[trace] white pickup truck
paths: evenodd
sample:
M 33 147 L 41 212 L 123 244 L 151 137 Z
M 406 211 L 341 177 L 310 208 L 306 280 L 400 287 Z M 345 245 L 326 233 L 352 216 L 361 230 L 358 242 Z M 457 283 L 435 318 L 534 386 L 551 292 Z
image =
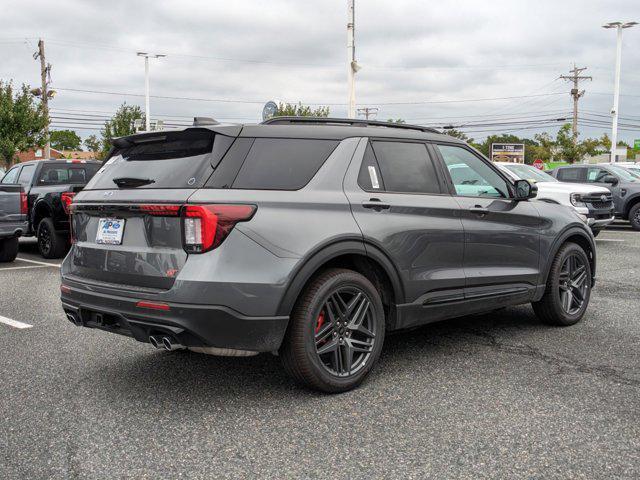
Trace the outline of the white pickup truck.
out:
M 496 162 L 497 166 L 512 179 L 525 179 L 536 184 L 538 188 L 537 200 L 565 205 L 573 207 L 576 211 L 590 227 L 596 237 L 601 230 L 614 221 L 614 206 L 611 192 L 604 187 L 586 184 L 561 182 L 552 176 L 532 166 L 518 163 Z

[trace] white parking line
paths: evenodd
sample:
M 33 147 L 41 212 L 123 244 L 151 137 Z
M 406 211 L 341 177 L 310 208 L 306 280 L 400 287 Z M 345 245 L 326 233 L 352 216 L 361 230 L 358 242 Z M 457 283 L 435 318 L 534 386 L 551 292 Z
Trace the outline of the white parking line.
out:
M 34 327 L 32 325 L 17 321 L 6 317 L 0 316 L 0 323 L 3 323 L 12 327 L 19 329 L 25 329 Z
M 62 264 L 57 264 L 44 262 L 28 259 L 21 257 L 17 257 L 17 259 L 25 262 L 46 266 L 60 268 Z
M 14 267 L 0 268 L 0 273 L 6 271 L 12 270 L 27 269 L 29 269 L 48 268 L 47 266 L 41 265 L 31 265 L 27 266 L 22 266 Z
M 627 240 L 621 239 L 611 239 L 603 238 L 601 239 L 596 239 L 596 242 L 624 242 Z

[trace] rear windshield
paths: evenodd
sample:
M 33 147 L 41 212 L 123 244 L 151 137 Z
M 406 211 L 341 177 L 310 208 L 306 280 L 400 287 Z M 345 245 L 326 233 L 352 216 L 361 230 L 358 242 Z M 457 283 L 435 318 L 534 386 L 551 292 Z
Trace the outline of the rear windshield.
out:
M 100 164 L 69 164 L 63 163 L 61 164 L 47 164 L 43 166 L 38 177 L 36 184 L 40 186 L 56 185 L 75 184 L 84 185 L 94 176 L 100 167 Z
M 233 188 L 242 189 L 296 190 L 305 186 L 316 173 L 336 147 L 339 142 L 331 140 L 268 138 L 258 138 L 254 142 L 233 184 Z
M 193 130 L 184 132 L 168 132 L 143 142 L 139 141 L 131 146 L 114 150 L 103 166 L 85 188 L 89 190 L 114 189 L 119 188 L 115 181 L 122 185 L 138 188 L 197 188 L 202 186 L 212 171 L 211 156 L 215 135 L 212 131 Z

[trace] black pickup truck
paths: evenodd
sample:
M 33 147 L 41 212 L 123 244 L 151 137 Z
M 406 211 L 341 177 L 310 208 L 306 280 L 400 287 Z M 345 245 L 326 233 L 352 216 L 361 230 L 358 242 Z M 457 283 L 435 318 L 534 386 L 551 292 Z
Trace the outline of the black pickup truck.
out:
M 39 160 L 19 164 L 12 167 L 0 181 L 0 185 L 19 184 L 22 188 L 26 198 L 27 224 L 22 236 L 37 236 L 40 254 L 45 258 L 59 258 L 65 255 L 69 247 L 70 241 L 70 232 L 68 208 L 75 194 L 81 190 L 101 166 L 101 162 L 95 161 L 73 160 Z
M 11 262 L 16 258 L 18 251 L 18 238 L 27 230 L 27 205 L 26 196 L 20 184 L 9 184 L 5 183 L 0 185 L 0 262 Z

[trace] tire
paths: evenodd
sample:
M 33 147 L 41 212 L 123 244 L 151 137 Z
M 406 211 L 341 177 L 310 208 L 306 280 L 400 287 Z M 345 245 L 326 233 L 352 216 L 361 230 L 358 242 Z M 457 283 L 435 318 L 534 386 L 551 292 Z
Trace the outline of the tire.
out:
M 19 249 L 19 242 L 18 237 L 13 237 L 0 240 L 0 262 L 13 262 L 17 256 Z
M 329 393 L 344 392 L 357 387 L 365 378 L 379 358 L 385 335 L 385 316 L 379 292 L 367 278 L 356 272 L 344 269 L 329 269 L 316 276 L 301 294 L 295 305 L 280 353 L 284 368 L 297 382 L 307 387 Z
M 68 239 L 63 235 L 56 232 L 52 219 L 47 217 L 45 218 L 39 223 L 37 233 L 39 251 L 42 257 L 46 259 L 55 259 L 63 257 L 66 253 L 68 248 Z
M 531 303 L 537 316 L 545 323 L 558 326 L 569 326 L 578 323 L 582 318 L 587 309 L 590 297 L 592 277 L 588 256 L 580 246 L 574 243 L 568 242 L 561 247 L 553 261 L 547 281 L 545 292 L 540 301 Z
M 630 210 L 628 219 L 633 229 L 637 231 L 640 231 L 640 203 L 636 203 Z

